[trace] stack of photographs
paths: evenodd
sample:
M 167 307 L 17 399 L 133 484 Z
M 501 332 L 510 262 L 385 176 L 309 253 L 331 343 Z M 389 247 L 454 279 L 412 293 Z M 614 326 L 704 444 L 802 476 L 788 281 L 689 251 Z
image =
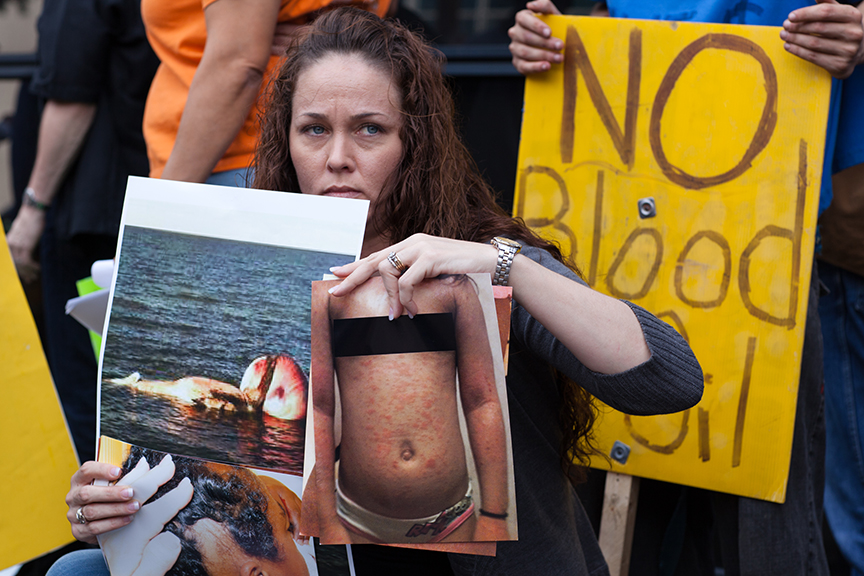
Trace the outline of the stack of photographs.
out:
M 497 541 L 518 538 L 506 390 L 504 383 L 511 293 L 491 285 L 488 275 L 441 276 L 415 286 L 416 315 L 390 319 L 383 279 L 374 277 L 341 299 L 329 295 L 337 280 L 319 281 L 331 268 L 359 258 L 369 203 L 362 201 L 132 178 L 128 187 L 100 365 L 99 460 L 122 467 L 121 484 L 131 485 L 143 506 L 128 526 L 99 537 L 112 575 L 155 574 L 284 573 L 294 575 L 354 575 L 350 544 L 373 543 L 492 555 Z
M 100 367 L 99 460 L 123 467 L 123 484 L 131 484 L 143 506 L 131 524 L 99 538 L 112 574 L 238 573 L 241 568 L 279 566 L 279 573 L 337 575 L 354 574 L 346 546 L 315 547 L 300 531 L 310 348 L 311 283 L 332 267 L 350 262 L 360 255 L 368 202 L 136 178 L 131 178 L 128 187 Z

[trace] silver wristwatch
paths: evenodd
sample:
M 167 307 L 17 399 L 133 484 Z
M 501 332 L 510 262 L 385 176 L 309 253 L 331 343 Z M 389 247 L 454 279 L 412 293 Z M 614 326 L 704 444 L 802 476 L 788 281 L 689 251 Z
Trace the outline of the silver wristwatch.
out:
M 504 237 L 496 237 L 491 240 L 491 244 L 495 246 L 498 250 L 498 255 L 496 267 L 492 280 L 492 285 L 506 286 L 508 285 L 510 270 L 514 258 L 519 252 L 522 246 L 517 242 Z

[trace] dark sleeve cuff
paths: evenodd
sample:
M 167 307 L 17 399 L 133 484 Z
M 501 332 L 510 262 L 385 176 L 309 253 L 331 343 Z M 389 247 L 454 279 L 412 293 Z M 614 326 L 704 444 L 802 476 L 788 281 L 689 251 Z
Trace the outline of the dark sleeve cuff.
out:
M 613 374 L 601 374 L 585 368 L 576 381 L 596 397 L 616 410 L 633 415 L 651 415 L 675 413 L 692 407 L 701 400 L 703 389 L 703 376 L 701 367 L 686 341 L 672 327 L 637 305 L 624 301 L 631 309 L 638 319 L 651 355 L 647 361 L 621 373 Z
M 660 414 L 676 412 L 690 408 L 701 400 L 704 386 L 704 379 L 701 367 L 689 345 L 679 333 L 668 324 L 642 308 L 628 301 L 624 301 L 631 309 L 638 319 L 651 355 L 649 360 L 617 376 L 631 383 L 626 387 L 630 391 L 627 407 L 615 408 L 634 415 Z M 654 385 L 646 385 L 649 381 Z

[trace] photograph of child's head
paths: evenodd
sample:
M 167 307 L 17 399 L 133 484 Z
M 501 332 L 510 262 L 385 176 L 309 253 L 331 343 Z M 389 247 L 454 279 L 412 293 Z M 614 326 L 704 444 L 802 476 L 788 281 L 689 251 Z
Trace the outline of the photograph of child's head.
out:
M 172 576 L 215 576 L 240 574 L 302 576 L 318 574 L 313 546 L 299 535 L 301 508 L 299 477 L 198 460 L 131 446 L 122 463 L 122 483 L 130 483 L 137 493 L 147 494 L 148 489 L 156 489 L 131 524 L 103 537 L 100 542 L 112 573 L 137 552 L 144 562 L 152 562 L 167 569 L 155 571 Z M 155 522 L 161 544 L 153 545 L 158 539 L 152 533 L 142 534 L 147 525 Z M 187 493 L 178 500 L 174 496 L 183 491 Z M 159 504 L 162 497 L 174 503 Z M 172 563 L 163 557 L 177 557 Z M 148 505 L 153 507 L 148 516 Z M 346 563 L 344 574 L 349 574 Z
M 302 474 L 310 351 L 310 282 L 321 277 L 321 271 L 345 262 L 346 256 L 125 225 L 101 369 L 100 433 L 171 453 Z
M 392 318 L 381 277 L 372 278 L 343 298 L 328 294 L 335 282 L 327 281 L 313 283 L 312 336 L 312 404 L 314 413 L 315 475 L 320 536 L 324 543 L 427 543 L 513 540 L 517 534 L 501 348 L 489 275 L 447 275 L 424 281 L 416 286 L 412 297 L 418 313 Z

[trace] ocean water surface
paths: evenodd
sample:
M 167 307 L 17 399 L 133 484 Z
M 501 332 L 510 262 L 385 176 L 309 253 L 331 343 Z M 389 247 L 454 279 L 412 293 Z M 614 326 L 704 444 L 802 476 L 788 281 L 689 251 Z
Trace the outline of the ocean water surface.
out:
M 308 376 L 310 364 L 310 331 L 311 281 L 318 280 L 332 267 L 353 260 L 348 256 L 188 235 L 126 225 L 106 341 L 101 378 L 101 434 L 151 449 L 237 464 L 275 469 L 296 474 L 301 474 L 306 420 L 288 421 L 253 412 L 208 409 L 201 406 L 191 406 L 165 396 L 139 392 L 132 386 L 109 382 L 137 372 L 142 379 L 171 381 L 188 376 L 208 377 L 239 387 L 244 371 L 259 355 L 276 354 L 291 356 Z

